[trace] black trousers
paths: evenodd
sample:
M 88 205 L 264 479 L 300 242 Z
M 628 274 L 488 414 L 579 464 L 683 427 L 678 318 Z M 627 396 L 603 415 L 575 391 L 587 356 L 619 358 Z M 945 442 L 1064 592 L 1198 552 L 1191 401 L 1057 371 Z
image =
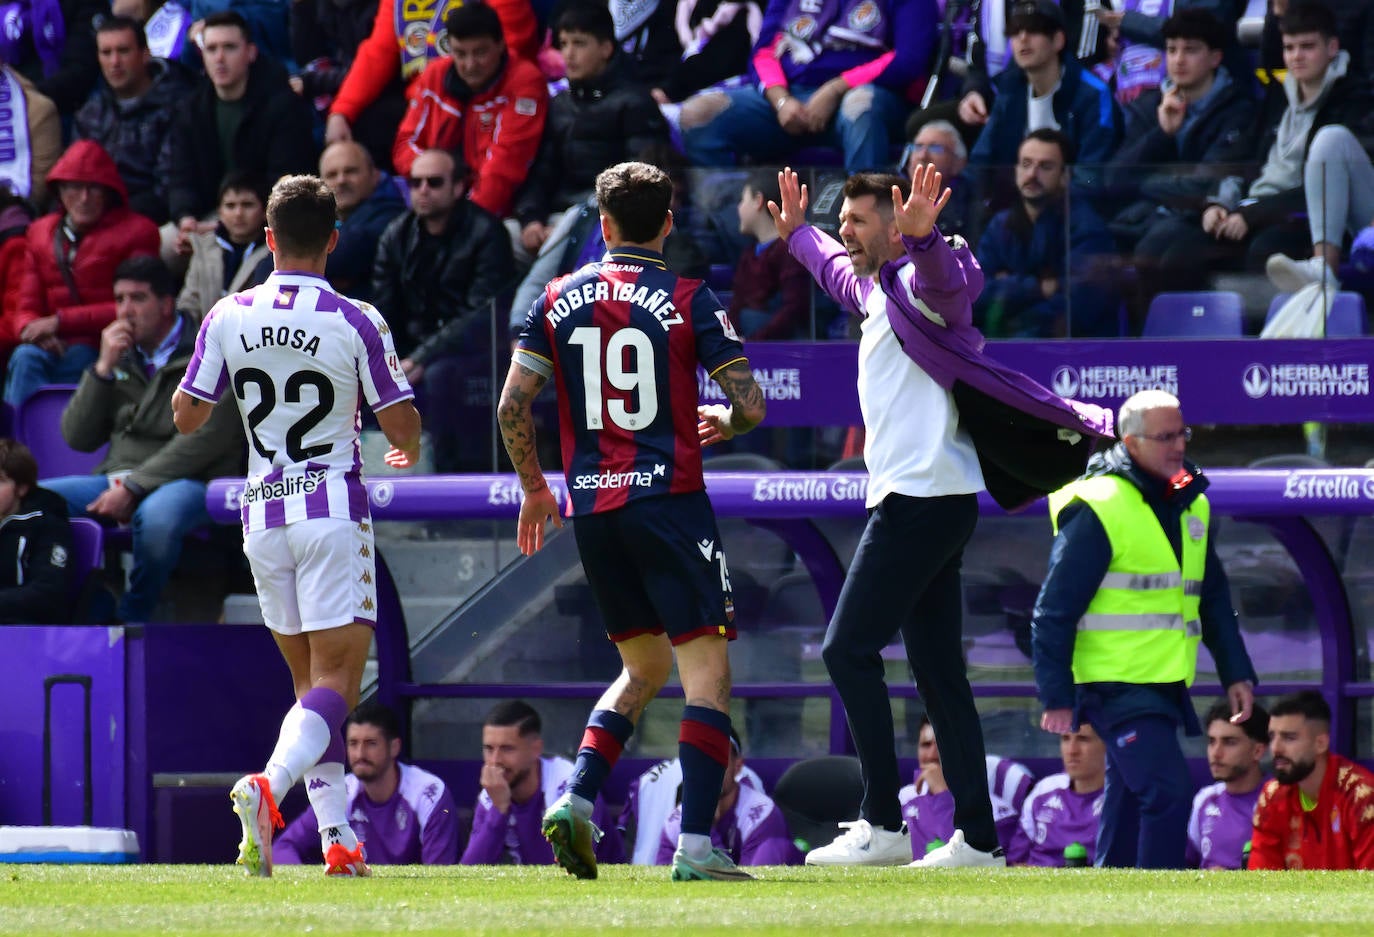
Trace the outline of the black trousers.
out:
M 961 567 L 962 553 L 974 529 L 978 513 L 976 495 L 915 498 L 891 494 L 871 512 L 824 640 L 823 658 L 843 703 L 863 773 L 865 793 L 860 814 L 873 825 L 897 829 L 902 822 L 898 794 L 901 785 L 895 749 L 894 722 L 880 653 L 899 632 L 936 737 L 945 778 L 955 801 L 954 823 L 973 847 L 987 852 L 999 846 L 987 785 L 984 741 L 963 657 Z

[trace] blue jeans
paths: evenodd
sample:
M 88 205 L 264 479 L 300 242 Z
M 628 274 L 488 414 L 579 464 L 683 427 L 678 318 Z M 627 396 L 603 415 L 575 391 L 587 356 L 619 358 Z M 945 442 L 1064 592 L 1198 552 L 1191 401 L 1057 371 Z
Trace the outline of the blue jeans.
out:
M 83 372 L 95 362 L 98 356 L 97 349 L 87 345 L 71 344 L 62 355 L 55 355 L 32 344 L 22 344 L 12 353 L 8 366 L 4 392 L 4 401 L 16 408 L 44 384 L 69 384 L 78 382 Z
M 211 522 L 206 506 L 206 483 L 197 480 L 179 479 L 167 483 L 154 490 L 138 504 L 132 517 L 133 563 L 127 588 L 119 603 L 118 618 L 125 622 L 144 622 L 150 619 L 156 608 L 165 585 L 179 561 L 183 538 L 193 530 Z M 108 488 L 108 479 L 103 475 L 71 476 L 44 480 L 42 485 L 66 499 L 70 517 L 90 517 L 85 508 Z
M 755 87 L 740 87 L 724 92 L 730 102 L 728 107 L 704 125 L 683 131 L 685 152 L 694 164 L 704 166 L 734 166 L 738 156 L 748 155 L 758 162 L 775 163 L 787 160 L 792 152 L 804 146 L 830 146 L 842 150 L 846 172 L 893 171 L 895 162 L 889 155 L 890 141 L 901 138 L 908 106 L 897 94 L 876 85 L 863 85 L 847 91 L 828 127 L 820 133 L 795 136 L 786 132 L 778 123 L 775 109 Z M 815 92 L 816 88 L 790 88 L 791 96 L 805 103 Z

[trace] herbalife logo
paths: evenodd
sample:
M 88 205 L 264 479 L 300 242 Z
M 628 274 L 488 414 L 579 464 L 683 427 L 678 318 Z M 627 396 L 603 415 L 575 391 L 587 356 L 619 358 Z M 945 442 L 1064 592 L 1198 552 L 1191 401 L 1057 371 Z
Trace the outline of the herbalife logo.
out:
M 1177 365 L 1104 365 L 1077 367 L 1070 365 L 1061 365 L 1052 372 L 1050 388 L 1059 396 L 1083 399 L 1104 398 L 1125 398 L 1142 390 L 1160 389 L 1176 394 L 1178 390 Z
M 1242 387 L 1246 394 L 1253 399 L 1265 397 L 1355 397 L 1368 396 L 1370 392 L 1369 364 L 1289 363 L 1250 363 L 1243 372 Z
M 322 778 L 317 777 L 310 780 L 307 787 L 308 791 L 312 791 L 324 788 L 329 788 L 330 784 Z

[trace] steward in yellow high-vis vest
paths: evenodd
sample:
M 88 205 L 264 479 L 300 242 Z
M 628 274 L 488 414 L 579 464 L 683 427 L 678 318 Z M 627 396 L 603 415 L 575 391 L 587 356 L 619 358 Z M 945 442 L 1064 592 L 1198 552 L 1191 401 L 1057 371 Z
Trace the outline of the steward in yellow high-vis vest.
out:
M 1210 509 L 1206 496 L 1207 478 L 1183 457 L 1189 435 L 1175 396 L 1156 390 L 1135 395 L 1123 405 L 1117 424 L 1123 441 L 1093 457 L 1084 476 L 1049 496 L 1049 514 L 1055 534 L 1049 569 L 1036 604 L 1032 626 L 1032 644 L 1038 695 L 1045 708 L 1041 727 L 1062 734 L 1084 721 L 1091 723 L 1108 748 L 1107 789 L 1100 821 L 1096 854 L 1097 865 L 1151 868 L 1183 868 L 1193 788 L 1177 730 L 1200 736 L 1202 730 L 1187 691 L 1195 677 L 1199 641 L 1210 651 L 1234 713 L 1249 715 L 1256 676 L 1239 631 L 1226 577 L 1209 537 Z

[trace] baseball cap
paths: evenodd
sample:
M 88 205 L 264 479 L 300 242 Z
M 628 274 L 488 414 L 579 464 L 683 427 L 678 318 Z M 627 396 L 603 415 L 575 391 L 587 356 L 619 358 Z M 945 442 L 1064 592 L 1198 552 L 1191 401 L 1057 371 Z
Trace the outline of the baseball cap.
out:
M 1023 30 L 1031 32 L 1052 35 L 1056 32 L 1066 31 L 1066 23 L 1063 12 L 1059 6 L 1051 0 L 1022 0 L 1012 6 L 1006 25 L 1006 32 L 1009 37 Z

